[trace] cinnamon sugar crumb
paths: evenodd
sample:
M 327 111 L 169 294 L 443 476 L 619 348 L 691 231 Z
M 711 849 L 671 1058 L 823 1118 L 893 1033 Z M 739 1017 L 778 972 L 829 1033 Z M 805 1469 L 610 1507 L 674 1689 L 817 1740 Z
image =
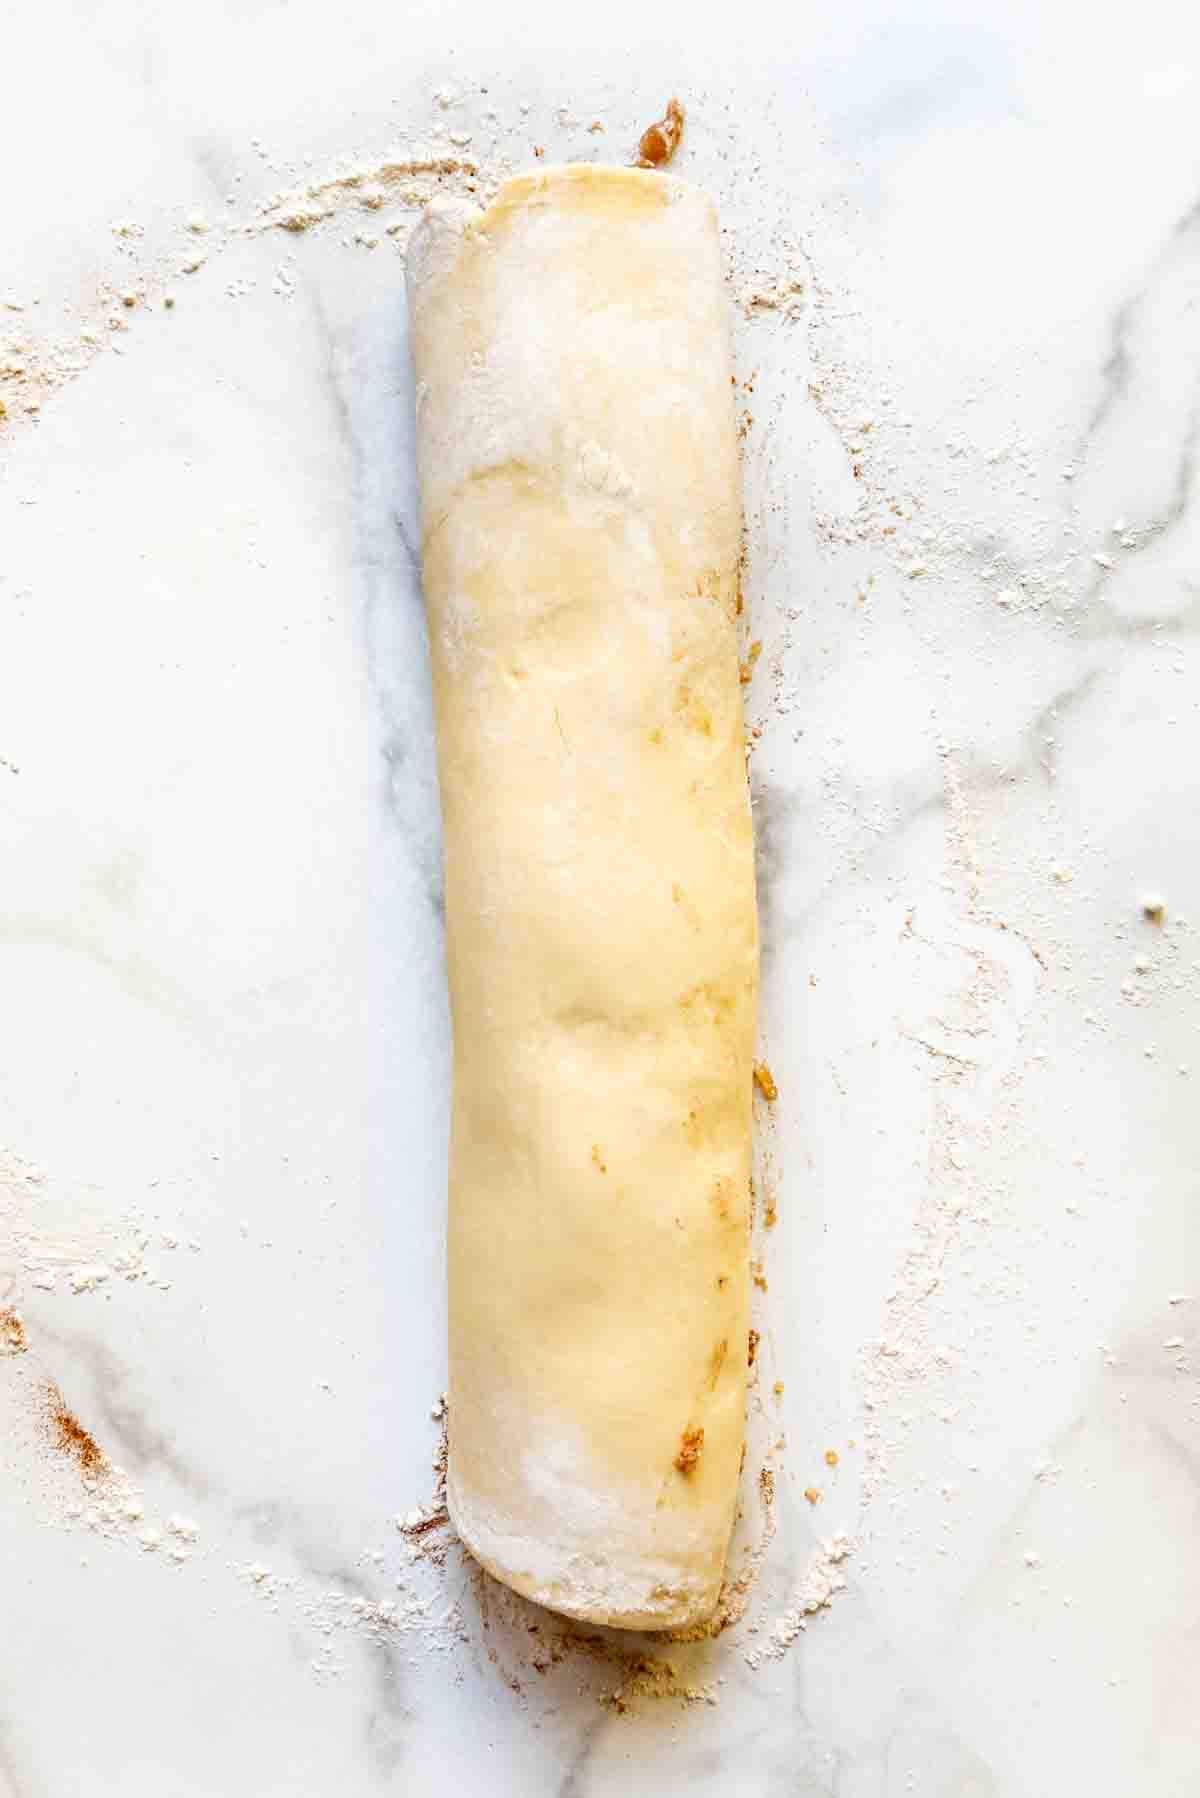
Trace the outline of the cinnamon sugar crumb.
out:
M 824 1454 L 825 1464 L 832 1468 L 838 1466 L 839 1457 L 837 1451 L 833 1449 L 827 1449 Z
M 449 1530 L 450 1523 L 447 1500 L 448 1436 L 448 1407 L 444 1393 L 432 1409 L 432 1419 L 440 1425 L 438 1443 L 433 1459 L 434 1495 L 432 1500 L 395 1519 L 396 1528 L 409 1545 L 410 1552 L 440 1568 L 445 1566 L 453 1537 Z
M 671 1662 L 640 1655 L 628 1664 L 625 1677 L 616 1689 L 600 1698 L 601 1705 L 619 1715 L 629 1714 L 634 1700 L 641 1698 L 654 1700 L 677 1699 L 691 1703 L 716 1703 L 712 1689 L 685 1683 Z
M 443 1508 L 431 1514 L 414 1516 L 411 1520 L 406 1518 L 398 1526 L 400 1533 L 409 1540 L 418 1539 L 432 1530 L 440 1528 L 448 1522 L 448 1512 Z
M 820 1502 L 822 1496 L 819 1490 L 814 1487 L 810 1486 L 804 1489 L 804 1498 L 813 1506 Z
M 23 1320 L 17 1311 L 11 1309 L 0 1311 L 0 1354 L 14 1356 L 27 1352 L 28 1342 Z
M 109 1467 L 108 1458 L 93 1437 L 79 1422 L 67 1407 L 58 1386 L 50 1385 L 47 1396 L 49 1423 L 56 1446 L 75 1461 L 85 1478 L 94 1478 L 107 1472 Z
M 702 1427 L 685 1430 L 682 1435 L 680 1448 L 674 1460 L 675 1467 L 683 1475 L 690 1476 L 697 1466 L 703 1446 L 704 1438 L 704 1431 Z
M 751 1327 L 748 1338 L 748 1358 L 747 1363 L 749 1367 L 753 1367 L 755 1363 L 760 1339 L 760 1332 Z

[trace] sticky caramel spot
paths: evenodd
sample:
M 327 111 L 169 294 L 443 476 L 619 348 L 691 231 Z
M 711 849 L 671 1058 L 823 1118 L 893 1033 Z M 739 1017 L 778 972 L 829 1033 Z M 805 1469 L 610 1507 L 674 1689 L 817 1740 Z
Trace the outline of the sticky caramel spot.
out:
M 753 1072 L 754 1083 L 768 1103 L 774 1103 L 778 1096 L 778 1089 L 768 1064 L 764 1061 L 758 1061 L 754 1063 Z
M 747 1365 L 752 1368 L 755 1364 L 759 1343 L 761 1339 L 760 1333 L 756 1329 L 750 1328 L 748 1336 L 748 1348 Z
M 833 1449 L 827 1449 L 824 1454 L 824 1458 L 826 1465 L 832 1468 L 838 1466 L 839 1457 L 837 1451 Z
M 814 1487 L 810 1486 L 804 1489 L 804 1498 L 813 1506 L 820 1502 L 821 1498 L 821 1494 L 819 1490 Z
M 682 1434 L 680 1447 L 673 1464 L 682 1475 L 689 1476 L 694 1472 L 700 1458 L 704 1441 L 704 1431 L 702 1427 L 686 1429 Z
M 663 118 L 650 125 L 639 139 L 637 166 L 657 169 L 666 166 L 672 158 L 679 144 L 684 124 L 684 109 L 677 98 L 673 97 L 667 103 Z

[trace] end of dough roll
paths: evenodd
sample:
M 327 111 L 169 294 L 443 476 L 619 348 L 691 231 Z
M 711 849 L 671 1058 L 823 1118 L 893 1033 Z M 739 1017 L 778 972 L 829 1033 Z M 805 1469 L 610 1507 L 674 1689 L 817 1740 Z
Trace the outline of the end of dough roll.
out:
M 448 1248 L 450 1360 L 448 1497 L 455 1528 L 486 1569 L 520 1592 L 571 1616 L 635 1628 L 683 1627 L 710 1614 L 720 1591 L 742 1457 L 749 1312 L 748 1249 L 752 1059 L 757 991 L 757 924 L 736 631 L 740 507 L 727 314 L 714 209 L 702 192 L 667 175 L 575 164 L 511 180 L 486 211 L 440 203 L 417 227 L 408 266 L 428 613 L 445 841 L 447 957 L 454 1035 Z

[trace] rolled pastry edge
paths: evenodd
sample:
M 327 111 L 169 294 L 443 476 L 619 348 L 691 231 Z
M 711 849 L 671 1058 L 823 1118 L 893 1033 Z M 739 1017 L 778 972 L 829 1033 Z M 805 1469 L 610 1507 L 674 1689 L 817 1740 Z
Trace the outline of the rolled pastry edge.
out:
M 644 1534 L 610 1535 L 604 1555 L 591 1542 L 549 1541 L 544 1533 L 517 1532 L 459 1489 L 451 1475 L 447 1482 L 447 1502 L 450 1518 L 461 1541 L 484 1570 L 517 1593 L 562 1615 L 611 1627 L 652 1631 L 685 1628 L 709 1619 L 717 1603 L 723 1579 L 723 1559 L 703 1569 L 681 1563 L 680 1557 L 648 1553 Z M 701 1531 L 699 1541 L 711 1540 L 711 1531 Z M 686 1540 L 678 1545 L 683 1550 L 696 1545 Z

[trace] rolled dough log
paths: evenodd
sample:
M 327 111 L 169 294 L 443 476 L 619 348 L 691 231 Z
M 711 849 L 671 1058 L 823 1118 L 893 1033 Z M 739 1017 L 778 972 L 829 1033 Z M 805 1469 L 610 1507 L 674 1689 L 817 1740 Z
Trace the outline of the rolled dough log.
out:
M 685 1625 L 709 1614 L 719 1593 L 742 1455 L 748 1338 L 748 1216 L 757 926 L 736 633 L 740 508 L 727 321 L 714 208 L 701 192 L 669 176 L 573 165 L 510 180 L 487 211 L 439 202 L 417 227 L 408 262 L 427 598 L 444 822 L 447 949 L 454 1041 L 449 1233 L 449 1508 L 460 1537 L 490 1573 L 552 1609 L 600 1622 L 653 1629 Z

